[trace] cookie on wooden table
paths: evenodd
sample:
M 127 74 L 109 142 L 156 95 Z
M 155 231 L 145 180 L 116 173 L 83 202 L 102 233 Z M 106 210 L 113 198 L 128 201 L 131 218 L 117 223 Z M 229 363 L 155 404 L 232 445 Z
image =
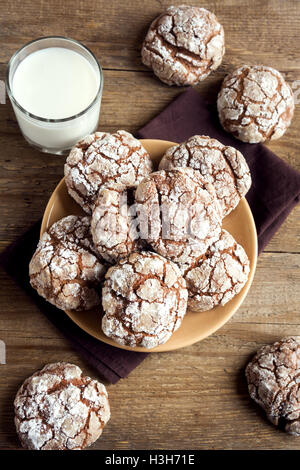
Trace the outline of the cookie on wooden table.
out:
M 65 177 L 65 182 L 69 193 L 82 208 L 86 213 L 91 214 L 100 187 L 106 183 L 120 183 L 130 187 L 136 187 L 140 181 L 152 171 L 152 162 L 148 153 L 139 141 L 129 133 L 123 130 L 120 130 L 112 134 L 103 132 L 97 132 L 87 137 L 76 144 L 71 150 L 64 167 Z
M 99 290 L 100 282 L 103 278 L 106 270 L 106 263 L 98 256 L 94 247 L 90 230 L 90 216 L 74 216 L 70 215 L 55 223 L 42 235 L 29 266 L 30 283 L 37 292 L 48 301 L 57 307 L 64 310 L 86 310 L 100 304 Z
M 218 68 L 221 63 L 225 51 L 224 38 L 224 30 L 214 14 L 205 9 L 194 6 L 182 5 L 178 6 L 170 6 L 152 22 L 143 43 L 141 53 L 143 63 L 152 69 L 157 77 L 168 85 L 194 85 L 203 80 L 214 70 Z
M 264 346 L 258 350 L 256 354 L 246 367 L 246 376 L 248 384 L 248 388 L 251 398 L 263 408 L 269 420 L 275 425 L 285 429 L 286 432 L 295 436 L 300 436 L 300 384 L 299 380 L 300 376 L 300 336 L 281 339 L 272 344 Z
M 140 219 L 140 227 L 141 237 L 158 253 L 173 261 L 183 263 L 190 262 L 196 253 L 205 253 L 208 247 L 217 240 L 221 231 L 222 217 L 222 211 L 216 196 L 216 192 L 211 184 L 204 181 L 199 172 L 191 168 L 179 168 L 172 170 L 161 170 L 153 173 L 144 179 L 136 189 L 135 197 Z
M 189 138 L 187 141 L 169 148 L 165 153 L 159 165 L 159 169 L 163 169 L 167 170 L 182 167 L 190 167 L 199 171 L 205 182 L 213 184 L 218 199 L 221 206 L 224 217 L 230 213 L 238 204 L 241 198 L 245 196 L 251 185 L 251 177 L 249 168 L 246 161 L 241 152 L 230 146 L 226 146 L 217 140 L 206 136 L 196 135 Z
M 220 305 L 224 305 L 241 291 L 248 279 L 250 268 L 249 260 L 245 251 L 242 246 L 238 244 L 232 235 L 225 230 L 222 230 L 219 239 L 211 245 L 205 254 L 194 258 L 191 264 L 181 264 L 180 267 L 182 274 L 186 282 L 189 294 L 188 308 L 195 311 L 206 311 Z
M 217 103 L 220 122 L 225 130 L 231 133 L 238 139 L 244 142 L 253 143 L 257 143 L 280 138 L 285 132 L 291 123 L 294 112 L 294 100 L 292 91 L 290 87 L 279 72 L 273 68 L 261 65 L 255 66 L 244 65 L 226 76 L 222 84 L 218 97 Z
M 25 381 L 18 391 L 14 402 L 16 430 L 23 447 L 32 450 L 81 450 L 93 444 L 100 436 L 104 427 L 110 418 L 110 410 L 107 392 L 103 384 L 87 376 L 83 376 L 82 371 L 77 365 L 61 362 L 46 365 L 43 369 L 35 373 Z
M 150 252 L 133 253 L 129 256 L 121 260 L 107 271 L 102 292 L 102 303 L 105 314 L 102 320 L 102 327 L 104 334 L 120 344 L 133 347 L 140 346 L 147 348 L 152 348 L 166 342 L 179 327 L 186 312 L 188 294 L 184 280 L 177 265 L 155 253 Z

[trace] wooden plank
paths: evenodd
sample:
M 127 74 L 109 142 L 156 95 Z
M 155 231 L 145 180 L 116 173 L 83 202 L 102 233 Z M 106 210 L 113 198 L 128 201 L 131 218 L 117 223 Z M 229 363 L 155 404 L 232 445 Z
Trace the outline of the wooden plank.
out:
M 67 0 L 63 2 L 56 0 L 49 2 L 42 0 L 25 0 L 12 2 L 3 2 L 0 21 L 0 36 L 2 46 L 0 52 L 0 62 L 7 62 L 10 57 L 20 46 L 38 36 L 57 35 L 68 36 L 83 42 L 96 54 L 104 67 L 109 69 L 144 70 L 140 57 L 140 49 L 143 39 L 152 20 L 171 4 L 166 0 L 145 0 L 127 1 Z M 256 0 L 247 3 L 242 0 L 201 1 L 201 6 L 210 9 L 217 15 L 225 30 L 226 42 L 226 52 L 225 61 L 235 65 L 243 62 L 268 64 L 284 71 L 299 68 L 297 38 L 294 33 L 300 28 L 299 5 L 293 0 L 263 2 Z M 191 0 L 188 4 L 200 6 L 198 0 Z M 173 0 L 172 4 L 181 4 L 182 0 Z

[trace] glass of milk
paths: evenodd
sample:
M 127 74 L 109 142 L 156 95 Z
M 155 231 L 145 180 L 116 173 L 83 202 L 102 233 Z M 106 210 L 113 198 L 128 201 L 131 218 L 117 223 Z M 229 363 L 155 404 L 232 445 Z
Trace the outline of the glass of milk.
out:
M 97 129 L 99 117 L 103 85 L 103 75 L 101 67 L 93 53 L 82 44 L 72 39 L 54 36 L 37 39 L 25 45 L 14 54 L 10 60 L 7 70 L 6 85 L 8 95 L 10 99 L 20 128 L 25 138 L 30 144 L 44 152 L 55 154 L 63 154 L 79 140 Z

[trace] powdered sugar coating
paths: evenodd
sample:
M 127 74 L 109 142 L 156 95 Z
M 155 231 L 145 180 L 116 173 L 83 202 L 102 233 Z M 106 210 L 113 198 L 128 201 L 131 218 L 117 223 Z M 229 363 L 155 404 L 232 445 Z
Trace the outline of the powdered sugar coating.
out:
M 143 180 L 137 188 L 135 196 L 139 211 L 141 236 L 150 244 L 155 251 L 173 261 L 181 263 L 191 262 L 195 254 L 204 253 L 211 244 L 218 239 L 221 230 L 222 212 L 213 187 L 210 183 L 206 183 L 198 172 L 190 168 L 180 168 L 172 170 L 163 170 L 155 172 Z
M 224 145 L 217 140 L 206 136 L 195 135 L 189 138 L 187 141 L 172 147 L 168 149 L 160 161 L 159 168 L 167 170 L 182 167 L 190 167 L 199 171 L 204 181 L 213 184 L 216 194 L 221 206 L 224 217 L 230 213 L 238 204 L 240 200 L 248 191 L 251 185 L 251 177 L 249 168 L 245 159 L 241 153 L 233 147 Z
M 189 294 L 188 307 L 193 310 L 198 311 L 204 311 L 209 310 L 219 305 L 224 305 L 236 295 L 239 293 L 247 281 L 250 270 L 250 263 L 245 251 L 226 230 L 222 230 L 219 240 L 210 246 L 206 254 L 196 257 L 191 264 L 183 264 L 179 266 L 186 282 Z
M 283 426 L 286 432 L 295 436 L 300 436 L 300 383 L 299 379 L 300 375 L 300 336 L 281 339 L 273 344 L 264 346 L 258 350 L 256 354 L 246 367 L 246 375 L 249 393 L 252 399 L 262 407 L 265 411 L 269 420 L 275 425 Z
M 130 204 L 134 201 L 134 190 L 121 184 L 115 183 L 107 184 L 100 189 L 93 211 L 91 222 L 91 231 L 95 247 L 98 253 L 106 260 L 111 263 L 115 262 L 131 253 L 135 251 L 140 251 L 142 245 L 136 224 L 136 215 L 134 211 L 134 204 Z
M 294 109 L 294 101 L 292 90 L 278 71 L 270 67 L 262 66 L 250 66 L 244 65 L 228 75 L 225 78 L 218 96 L 218 111 L 220 121 L 225 130 L 232 133 L 237 138 L 245 142 L 256 143 L 280 138 L 289 126 L 293 117 Z
M 82 208 L 90 215 L 98 193 L 101 186 L 106 183 L 120 183 L 130 187 L 134 187 L 147 175 L 152 172 L 152 163 L 149 155 L 140 142 L 129 133 L 123 130 L 120 130 L 113 134 L 102 132 L 97 132 L 87 137 L 75 145 L 67 158 L 64 169 L 65 173 L 65 180 L 67 187 L 69 193 Z
M 14 403 L 15 413 L 15 423 L 17 432 L 23 447 L 33 450 L 80 450 L 94 443 L 101 435 L 103 428 L 110 418 L 110 410 L 106 388 L 102 383 L 82 375 L 81 369 L 76 365 L 60 362 L 46 365 L 43 369 L 35 373 L 25 381 L 17 393 Z
M 171 6 L 153 21 L 149 29 L 143 44 L 141 53 L 143 63 L 152 69 L 161 80 L 169 85 L 194 85 L 207 77 L 211 71 L 216 69 L 221 63 L 225 51 L 224 40 L 224 30 L 214 14 L 203 8 L 193 6 L 181 5 L 179 6 Z
M 106 270 L 105 264 L 96 254 L 90 231 L 90 216 L 67 216 L 52 225 L 50 229 L 44 233 L 30 262 L 29 268 L 30 282 L 32 286 L 40 295 L 60 309 L 67 310 L 85 310 L 100 304 L 99 289 L 100 282 L 103 278 Z
M 152 252 L 142 252 L 140 253 L 133 253 L 108 270 L 102 292 L 102 301 L 105 314 L 102 320 L 102 328 L 105 335 L 114 339 L 117 343 L 133 347 L 138 346 L 149 348 L 165 343 L 179 327 L 186 312 L 188 294 L 185 282 L 180 273 L 179 269 L 175 264 Z

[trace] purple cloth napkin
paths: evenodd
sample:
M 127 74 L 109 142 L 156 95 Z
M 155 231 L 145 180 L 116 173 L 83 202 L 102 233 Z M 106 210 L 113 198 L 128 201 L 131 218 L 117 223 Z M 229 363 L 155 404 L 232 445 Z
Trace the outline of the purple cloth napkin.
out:
M 246 159 L 251 171 L 252 185 L 246 197 L 251 208 L 256 225 L 258 238 L 258 251 L 261 252 L 279 228 L 295 205 L 299 202 L 300 194 L 300 174 L 278 157 L 263 144 L 245 144 L 224 131 L 219 122 L 215 103 L 211 104 L 202 98 L 192 87 L 185 92 L 181 94 L 161 113 L 140 130 L 137 134 L 137 138 L 147 138 L 167 140 L 181 142 L 196 134 L 209 136 L 215 138 L 225 145 L 230 145 L 240 150 Z
M 216 106 L 208 103 L 192 88 L 184 92 L 159 115 L 139 131 L 137 136 L 141 138 L 153 138 L 181 142 L 193 135 L 198 134 L 208 135 L 217 139 L 227 145 L 232 145 L 242 152 L 250 166 L 253 182 L 247 198 L 253 213 L 257 228 L 260 252 L 262 250 L 299 200 L 300 190 L 300 175 L 268 149 L 260 144 L 251 145 L 240 142 L 222 130 L 217 117 Z M 57 328 L 64 333 L 81 355 L 109 382 L 116 383 L 120 378 L 124 378 L 137 366 L 144 360 L 148 353 L 140 353 L 123 350 L 105 344 L 87 334 L 78 327 L 60 310 L 48 303 L 35 292 L 29 284 L 28 265 L 39 239 L 40 221 L 27 232 L 6 249 L 0 256 L 0 263 L 11 277 L 29 294 L 40 309 Z

